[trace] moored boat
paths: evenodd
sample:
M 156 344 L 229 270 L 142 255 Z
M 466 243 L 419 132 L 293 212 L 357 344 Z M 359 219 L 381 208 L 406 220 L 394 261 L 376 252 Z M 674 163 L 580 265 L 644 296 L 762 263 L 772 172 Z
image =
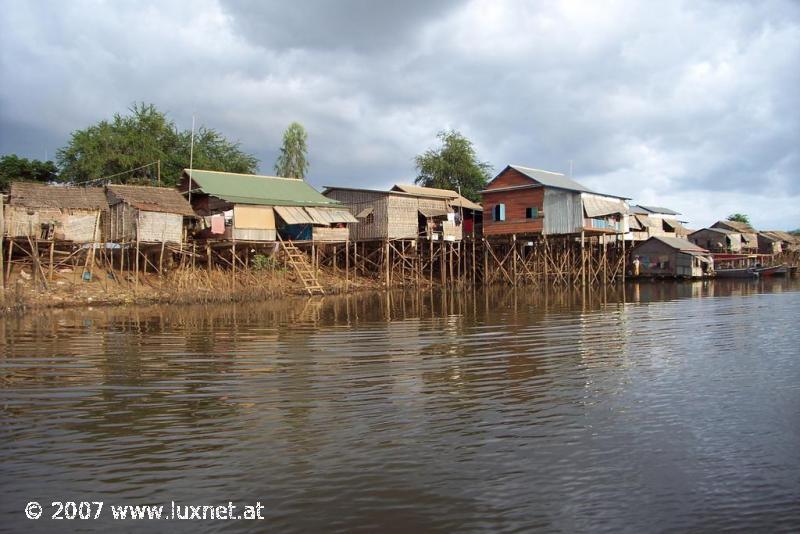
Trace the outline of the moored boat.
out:
M 715 276 L 725 278 L 757 278 L 759 274 L 758 270 L 754 268 L 738 268 L 736 269 L 723 269 L 715 270 Z
M 760 277 L 784 276 L 788 273 L 788 269 L 785 264 L 781 264 L 776 266 L 766 267 L 756 269 Z

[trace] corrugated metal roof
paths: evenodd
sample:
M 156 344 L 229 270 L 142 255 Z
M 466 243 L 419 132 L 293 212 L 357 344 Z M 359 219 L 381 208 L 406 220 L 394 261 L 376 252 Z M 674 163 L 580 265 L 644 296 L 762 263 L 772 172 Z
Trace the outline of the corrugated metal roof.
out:
M 373 207 L 369 207 L 365 208 L 356 215 L 357 219 L 361 218 L 365 218 L 369 215 L 373 213 L 374 209 Z
M 615 214 L 626 214 L 627 210 L 624 204 L 621 200 L 609 198 L 602 198 L 586 195 L 582 195 L 583 208 L 587 217 L 600 217 Z
M 108 202 L 104 189 L 100 187 L 85 187 L 50 185 L 31 182 L 12 182 L 10 187 L 9 200 L 10 205 L 33 208 L 77 209 L 90 210 L 108 210 Z
M 695 233 L 700 232 L 705 230 L 706 231 L 710 231 L 728 235 L 729 234 L 738 234 L 738 232 L 722 228 L 708 227 L 710 228 L 704 228 L 696 231 L 692 233 Z
M 718 221 L 712 225 L 712 227 L 723 228 L 727 228 L 737 232 L 744 233 L 755 233 L 755 231 L 749 224 L 741 222 L 724 220 L 726 221 Z
M 653 206 L 647 206 L 639 205 L 638 207 L 642 208 L 652 213 L 655 213 L 669 215 L 680 215 L 680 213 L 670 209 L 661 207 Z
M 630 207 L 630 212 L 634 214 L 643 215 L 649 215 L 650 212 L 640 206 L 636 205 Z
M 634 218 L 641 224 L 643 228 L 648 228 L 657 226 L 655 221 L 654 221 L 645 215 L 635 215 Z
M 292 206 L 275 206 L 274 209 L 285 223 L 290 225 L 297 224 L 318 224 L 302 207 Z M 327 223 L 320 223 L 324 225 Z
M 202 192 L 222 199 L 232 203 L 293 206 L 339 206 L 339 202 L 322 195 L 304 180 L 298 179 L 211 171 L 192 169 L 191 176 L 197 186 Z M 191 172 L 185 168 L 184 173 L 188 176 Z
M 474 202 L 462 196 L 459 196 L 450 202 L 451 206 L 459 207 L 476 211 L 482 211 L 483 209 L 482 205 Z
M 432 208 L 427 208 L 419 207 L 418 210 L 420 214 L 427 218 L 440 217 L 445 216 L 449 213 L 447 210 Z
M 395 184 L 391 190 L 402 192 L 418 196 L 422 196 L 438 198 L 445 198 L 451 200 L 450 204 L 467 209 L 478 211 L 482 211 L 482 206 L 460 195 L 457 191 L 406 184 Z
M 124 202 L 140 210 L 147 211 L 178 214 L 186 216 L 193 216 L 194 212 L 190 204 L 176 189 L 161 187 L 126 185 L 107 185 L 110 202 L 114 199 Z
M 708 253 L 708 251 L 685 239 L 674 237 L 654 236 L 649 239 L 657 240 L 675 249 L 686 252 L 693 252 Z
M 438 197 L 445 198 L 453 198 L 459 195 L 457 192 L 452 190 L 443 189 L 407 184 L 395 184 L 391 189 L 395 191 L 400 191 L 420 196 Z
M 546 186 L 582 192 L 593 193 L 595 192 L 563 174 L 554 172 L 535 169 L 517 165 L 510 165 L 508 166 Z
M 313 219 L 321 224 L 328 225 L 338 223 L 357 223 L 358 221 L 347 209 L 323 208 L 306 207 L 305 210 Z
M 763 231 L 759 233 L 770 238 L 774 240 L 787 242 L 790 243 L 795 243 L 800 242 L 800 237 L 796 236 L 784 231 Z

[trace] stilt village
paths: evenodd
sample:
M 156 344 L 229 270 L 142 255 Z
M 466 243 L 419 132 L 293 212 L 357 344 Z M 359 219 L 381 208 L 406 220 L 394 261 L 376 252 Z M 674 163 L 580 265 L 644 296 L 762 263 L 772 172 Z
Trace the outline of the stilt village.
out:
M 758 231 L 743 223 L 720 221 L 708 228 L 689 230 L 678 211 L 666 207 L 635 205 L 631 199 L 592 190 L 563 174 L 509 164 L 485 186 L 478 204 L 455 191 L 398 183 L 386 191 L 331 185 L 319 191 L 301 179 L 185 169 L 177 188 L 131 185 L 87 187 L 13 181 L 2 203 L 2 278 L 4 288 L 15 275 L 45 289 L 66 272 L 88 284 L 100 276 L 138 285 L 143 276 L 159 276 L 176 269 L 224 271 L 232 276 L 265 266 L 285 270 L 301 290 L 313 295 L 327 292 L 318 275 L 323 269 L 349 281 L 363 276 L 385 287 L 482 284 L 587 286 L 620 283 L 631 277 L 687 278 L 792 275 L 800 258 L 800 238 L 782 231 Z

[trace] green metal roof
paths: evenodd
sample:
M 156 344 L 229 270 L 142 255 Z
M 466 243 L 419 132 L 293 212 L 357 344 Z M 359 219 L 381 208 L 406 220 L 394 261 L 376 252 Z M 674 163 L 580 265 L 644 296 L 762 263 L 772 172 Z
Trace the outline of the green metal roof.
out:
M 204 193 L 237 204 L 248 204 L 282 206 L 312 206 L 327 207 L 341 205 L 338 201 L 325 197 L 304 180 L 300 179 L 200 170 L 195 169 L 191 170 L 183 169 L 186 176 L 190 175 L 199 190 Z

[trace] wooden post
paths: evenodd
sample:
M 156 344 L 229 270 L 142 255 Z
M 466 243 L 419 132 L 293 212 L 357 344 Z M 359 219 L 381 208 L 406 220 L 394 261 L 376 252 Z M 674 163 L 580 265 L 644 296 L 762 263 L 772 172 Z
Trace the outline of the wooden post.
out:
M 164 237 L 162 235 L 161 247 L 160 251 L 159 264 L 159 277 L 162 277 L 163 273 L 163 259 L 164 255 L 165 245 Z
M 430 284 L 432 287 L 433 283 L 433 262 L 434 256 L 433 241 L 429 236 L 429 241 L 430 259 L 429 268 Z
M 390 252 L 389 243 L 387 239 L 384 245 L 384 253 L 385 275 L 385 283 L 388 290 L 390 283 L 390 271 L 389 256 Z
M 139 257 L 140 253 L 139 230 L 137 226 L 136 235 L 135 258 L 135 285 L 138 290 L 139 282 L 139 263 L 140 259 Z
M 349 286 L 350 276 L 350 263 L 349 254 L 350 244 L 349 240 L 345 242 L 345 268 L 346 290 Z
M 207 240 L 206 243 L 207 265 L 207 269 L 210 274 L 212 267 L 212 252 L 210 243 Z
M 472 263 L 472 282 L 473 288 L 476 284 L 476 249 L 475 240 L 473 234 L 472 241 L 472 259 L 471 257 Z
M 482 241 L 483 243 L 483 278 L 482 282 L 485 287 L 489 279 L 488 272 L 488 249 L 489 243 L 484 237 Z
M 581 240 L 580 244 L 581 250 L 581 282 L 583 288 L 586 284 L 586 268 L 585 245 L 585 233 L 582 229 L 581 234 Z
M 232 254 L 231 263 L 232 268 L 231 269 L 231 288 L 232 290 L 235 284 L 236 262 L 236 243 L 235 239 L 232 243 L 231 250 Z
M 53 234 L 50 241 L 49 256 L 49 265 L 48 279 L 51 283 L 53 278 L 54 264 L 54 246 L 55 238 Z
M 518 280 L 517 257 L 517 243 L 516 234 L 512 234 L 512 255 L 513 277 L 513 285 L 516 287 L 518 284 Z
M 626 280 L 626 270 L 627 266 L 626 249 L 626 245 L 625 240 L 623 234 L 622 245 L 622 274 L 623 292 L 624 290 L 624 284 Z

